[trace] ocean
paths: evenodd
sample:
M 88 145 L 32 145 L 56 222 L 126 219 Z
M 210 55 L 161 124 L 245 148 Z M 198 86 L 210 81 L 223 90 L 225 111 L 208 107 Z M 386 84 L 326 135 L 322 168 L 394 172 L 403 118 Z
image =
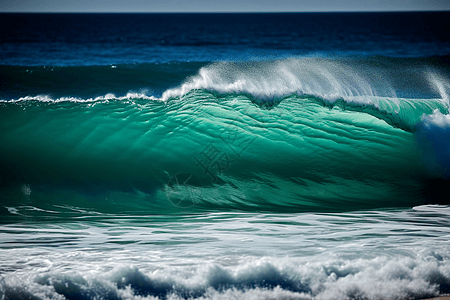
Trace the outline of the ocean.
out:
M 381 13 L 87 14 L 0 14 L 0 299 L 238 299 L 397 300 L 430 298 L 450 294 L 450 12 L 393 12 Z

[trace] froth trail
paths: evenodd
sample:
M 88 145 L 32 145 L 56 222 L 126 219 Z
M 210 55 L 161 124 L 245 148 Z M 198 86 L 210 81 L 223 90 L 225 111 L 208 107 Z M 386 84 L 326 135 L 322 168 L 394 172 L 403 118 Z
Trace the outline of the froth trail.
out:
M 99 103 L 111 101 L 119 101 L 139 99 L 140 100 L 160 100 L 153 96 L 149 96 L 143 93 L 128 92 L 125 96 L 116 96 L 115 94 L 109 93 L 104 95 L 91 98 L 69 97 L 65 97 L 55 98 L 48 95 L 27 96 L 16 99 L 10 100 L 0 100 L 0 103 L 8 104 L 15 103 L 38 102 L 49 103 L 63 103 L 67 102 L 78 103 Z
M 372 300 L 389 299 L 421 299 L 449 292 L 450 270 L 448 254 L 443 251 L 436 253 L 425 250 L 421 253 L 411 257 L 403 256 L 349 259 L 317 257 L 305 259 L 278 259 L 272 258 L 248 259 L 239 266 L 226 267 L 211 263 L 201 266 L 164 268 L 155 264 L 147 263 L 145 271 L 133 266 L 116 264 L 112 271 L 110 266 L 103 266 L 93 257 L 96 253 L 81 253 L 53 254 L 52 261 L 55 265 L 60 265 L 64 257 L 68 258 L 65 264 L 71 266 L 71 272 L 58 271 L 46 265 L 45 258 L 51 253 L 39 253 L 38 258 L 32 258 L 33 262 L 38 266 L 39 273 L 26 269 L 2 279 L 0 283 L 0 292 L 4 299 L 20 299 L 24 298 L 43 299 L 69 299 L 75 294 L 87 299 L 97 298 L 120 299 L 203 299 L 276 299 L 321 300 L 368 299 Z M 84 271 L 74 263 L 81 258 L 92 261 L 91 269 Z M 120 252 L 114 253 L 121 260 L 126 260 Z M 30 272 L 25 277 L 24 271 Z

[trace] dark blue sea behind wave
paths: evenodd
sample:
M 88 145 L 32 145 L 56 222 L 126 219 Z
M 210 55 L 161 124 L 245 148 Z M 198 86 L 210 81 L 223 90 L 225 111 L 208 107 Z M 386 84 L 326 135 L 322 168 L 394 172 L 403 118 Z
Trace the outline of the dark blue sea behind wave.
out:
M 297 56 L 364 56 L 425 57 L 446 55 L 450 54 L 448 12 L 420 12 L 400 13 L 391 12 L 387 13 L 322 13 L 186 14 L 1 14 L 0 65 L 53 66 L 106 65 L 116 64 L 180 62 L 196 61 L 209 62 L 214 61 L 263 60 Z
M 0 14 L 0 299 L 316 299 L 320 300 L 369 299 L 418 299 L 450 294 L 450 72 L 450 12 L 393 12 L 381 13 L 98 14 Z

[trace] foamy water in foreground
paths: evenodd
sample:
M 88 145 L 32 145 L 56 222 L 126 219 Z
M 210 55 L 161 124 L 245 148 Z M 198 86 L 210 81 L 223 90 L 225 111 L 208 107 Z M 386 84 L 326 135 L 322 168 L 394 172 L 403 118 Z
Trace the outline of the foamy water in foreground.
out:
M 429 297 L 449 292 L 450 274 L 450 239 L 449 208 L 440 206 L 420 206 L 413 209 L 401 209 L 385 211 L 365 211 L 341 214 L 309 214 L 211 213 L 180 216 L 145 216 L 132 218 L 124 215 L 111 216 L 79 213 L 79 220 L 44 225 L 40 222 L 26 221 L 27 215 L 31 218 L 33 207 L 20 207 L 14 212 L 25 217 L 22 224 L 1 226 L 2 293 L 8 300 L 33 296 L 41 298 L 58 299 L 63 297 L 123 299 L 137 298 L 156 299 L 200 298 L 205 299 L 346 299 L 351 298 L 374 299 L 403 299 Z M 42 213 L 41 217 L 50 217 L 51 212 Z M 75 209 L 66 207 L 67 211 Z

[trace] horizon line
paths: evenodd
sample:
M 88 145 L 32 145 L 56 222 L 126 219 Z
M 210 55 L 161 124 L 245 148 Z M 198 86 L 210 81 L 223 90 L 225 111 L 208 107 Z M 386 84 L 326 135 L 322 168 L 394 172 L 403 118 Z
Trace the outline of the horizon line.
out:
M 13 13 L 34 14 L 101 14 L 253 14 L 261 14 L 268 13 L 272 14 L 281 13 L 385 13 L 408 12 L 450 12 L 450 9 L 441 10 L 437 9 L 423 10 L 409 10 L 407 9 L 405 10 L 340 10 L 300 11 L 153 11 L 155 12 L 147 11 L 78 11 L 0 11 L 0 13 L 8 13 L 15 14 Z

